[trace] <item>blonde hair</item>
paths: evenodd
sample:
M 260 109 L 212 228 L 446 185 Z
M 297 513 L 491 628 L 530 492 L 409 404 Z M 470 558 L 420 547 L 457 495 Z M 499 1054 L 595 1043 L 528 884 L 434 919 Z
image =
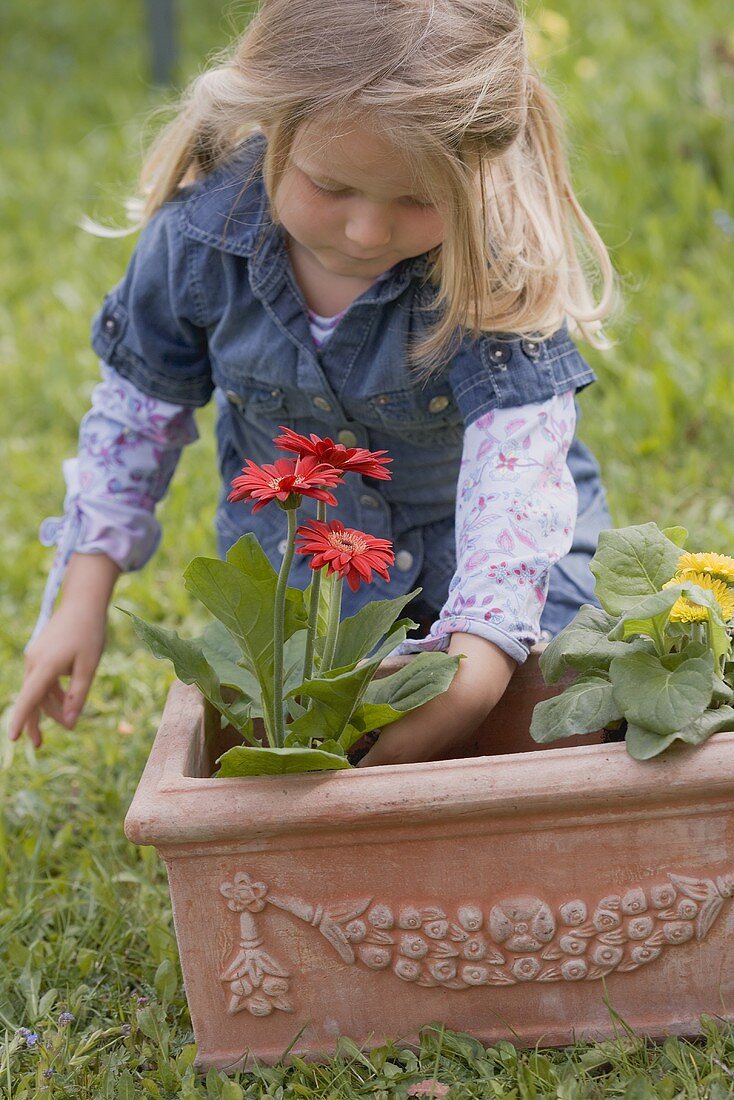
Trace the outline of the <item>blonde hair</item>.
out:
M 429 370 L 445 361 L 462 330 L 548 337 L 566 321 L 572 333 L 604 347 L 601 322 L 610 313 L 615 297 L 614 273 L 605 245 L 573 193 L 564 149 L 561 120 L 551 95 L 528 61 L 520 12 L 514 0 L 321 0 L 317 3 L 263 0 L 257 14 L 236 43 L 189 86 L 174 118 L 153 143 L 141 174 L 143 224 L 180 186 L 223 163 L 256 127 L 267 127 L 269 137 L 262 170 L 271 205 L 287 166 L 298 127 L 326 111 L 341 117 L 372 119 L 412 162 L 446 222 L 443 244 L 433 253 L 429 279 L 438 289 L 432 305 L 438 320 L 412 351 L 413 360 Z

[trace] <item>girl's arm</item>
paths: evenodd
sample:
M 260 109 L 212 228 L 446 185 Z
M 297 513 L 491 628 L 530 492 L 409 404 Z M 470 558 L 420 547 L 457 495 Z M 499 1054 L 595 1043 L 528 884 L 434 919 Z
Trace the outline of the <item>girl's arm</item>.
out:
M 26 653 L 26 678 L 11 719 L 10 737 L 17 738 L 25 728 L 36 748 L 40 744 L 39 709 L 69 728 L 73 727 L 84 703 L 104 645 L 107 609 L 118 573 L 141 568 L 154 552 L 160 539 L 160 527 L 154 515 L 155 505 L 164 495 L 184 444 L 197 438 L 192 409 L 148 397 L 103 362 L 103 382 L 94 390 L 92 408 L 81 423 L 78 457 L 63 464 L 68 487 L 64 518 L 44 522 L 41 533 L 47 543 L 57 543 L 57 552 L 44 593 L 41 612 Z M 58 677 L 67 674 L 73 678 L 66 692 L 61 688 Z M 55 612 L 54 605 L 63 579 L 63 596 Z
M 566 460 L 576 424 L 572 390 L 543 402 L 487 412 L 467 426 L 457 494 L 456 524 L 457 566 L 446 603 L 426 639 L 404 642 L 397 654 L 434 650 L 467 655 L 447 692 L 386 728 L 361 764 L 372 764 L 430 759 L 468 738 L 501 697 L 517 664 L 523 662 L 540 635 L 540 617 L 546 600 L 550 567 L 571 547 L 577 508 L 577 493 Z
M 107 610 L 120 569 L 106 554 L 72 554 L 66 574 L 62 599 L 47 625 L 27 647 L 25 655 L 25 679 L 10 718 L 9 737 L 15 742 L 25 730 L 35 748 L 40 748 L 42 738 L 39 720 L 41 711 L 67 728 L 73 728 L 85 701 L 104 647 Z M 71 677 L 65 690 L 59 679 L 64 676 Z
M 448 651 L 451 655 L 465 655 L 448 690 L 385 729 L 377 742 L 357 766 L 393 764 L 432 760 L 463 741 L 469 733 L 478 727 L 501 698 L 517 666 L 517 662 L 495 644 L 477 635 L 456 632 L 451 635 Z

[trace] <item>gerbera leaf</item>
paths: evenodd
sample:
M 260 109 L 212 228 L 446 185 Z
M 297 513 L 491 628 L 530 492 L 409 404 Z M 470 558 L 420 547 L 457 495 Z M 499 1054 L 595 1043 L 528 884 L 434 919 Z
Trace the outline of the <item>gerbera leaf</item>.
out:
M 628 651 L 628 646 L 622 641 L 610 640 L 609 635 L 617 621 L 616 617 L 590 604 L 584 604 L 571 622 L 550 641 L 540 657 L 540 669 L 547 684 L 555 684 L 569 667 L 579 671 L 585 671 L 592 668 L 606 668 L 613 657 L 623 655 Z
M 420 653 L 396 672 L 386 677 L 372 680 L 365 692 L 363 700 L 351 715 L 347 741 L 342 735 L 341 741 L 346 750 L 365 733 L 390 724 L 445 691 L 449 686 L 458 668 L 461 658 L 437 653 Z
M 589 566 L 596 579 L 595 594 L 606 611 L 614 615 L 623 614 L 634 607 L 643 596 L 658 592 L 675 573 L 681 549 L 661 531 L 654 522 L 600 532 L 598 548 Z
M 532 738 L 537 742 L 543 744 L 574 735 L 582 735 L 595 732 L 624 716 L 613 698 L 612 685 L 603 673 L 589 672 L 581 676 L 560 694 L 536 705 L 533 714 L 530 731 Z
M 714 663 L 710 650 L 699 656 L 689 657 L 686 652 L 661 657 L 650 653 L 633 653 L 612 660 L 609 672 L 612 684 L 614 702 L 628 722 L 662 736 L 681 730 L 699 718 L 710 704 L 713 692 Z
M 175 632 L 145 622 L 127 610 L 138 637 L 148 645 L 155 657 L 171 661 L 177 676 L 183 683 L 196 685 L 207 700 L 252 744 L 257 744 L 252 729 L 250 701 L 243 698 L 230 702 L 225 701 L 221 692 L 221 684 L 216 672 L 209 663 L 197 643 L 183 639 Z
M 351 767 L 345 756 L 303 747 L 273 748 L 241 746 L 236 746 L 223 754 L 218 761 L 220 766 L 215 775 L 219 778 L 291 774 L 298 773 L 347 769 Z
M 333 667 L 338 668 L 353 664 L 365 657 L 372 649 L 390 630 L 407 604 L 423 590 L 419 587 L 403 596 L 390 599 L 373 601 L 366 604 L 354 615 L 341 621 L 334 658 Z

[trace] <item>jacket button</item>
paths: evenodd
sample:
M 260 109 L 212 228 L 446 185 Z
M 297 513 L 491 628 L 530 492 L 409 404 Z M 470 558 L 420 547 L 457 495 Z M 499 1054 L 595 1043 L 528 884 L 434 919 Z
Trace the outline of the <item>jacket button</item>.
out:
M 387 406 L 390 402 L 390 396 L 383 394 L 375 397 L 375 403 L 380 406 Z
M 345 447 L 350 448 L 356 447 L 358 442 L 357 437 L 353 431 L 345 429 L 338 433 L 338 442 Z
M 490 344 L 489 349 L 489 355 L 492 362 L 498 365 L 500 369 L 506 369 L 506 366 L 511 357 L 511 347 L 506 343 L 501 343 L 495 342 Z
M 285 554 L 288 544 L 286 539 L 281 539 L 277 545 L 277 549 L 278 553 L 282 556 Z
M 226 396 L 229 402 L 241 408 L 244 404 L 242 397 L 234 391 L 230 390 L 226 390 Z
M 327 412 L 331 411 L 332 407 L 328 400 L 321 396 L 317 396 L 313 398 L 313 405 L 323 411 Z
M 395 563 L 396 567 L 402 572 L 406 572 L 410 570 L 413 565 L 414 557 L 412 553 L 406 550 L 401 550 L 396 554 Z
M 104 329 L 109 335 L 114 336 L 118 330 L 118 322 L 114 317 L 109 316 L 104 319 L 103 325 Z
M 449 398 L 445 395 L 439 395 L 431 399 L 428 406 L 429 412 L 434 413 L 438 413 L 446 409 L 449 404 Z
M 521 341 L 521 348 L 530 359 L 536 359 L 540 356 L 541 350 L 541 346 L 539 341 L 526 338 Z
M 362 494 L 360 497 L 360 502 L 363 506 L 371 509 L 375 509 L 379 507 L 379 500 L 374 496 L 370 494 Z

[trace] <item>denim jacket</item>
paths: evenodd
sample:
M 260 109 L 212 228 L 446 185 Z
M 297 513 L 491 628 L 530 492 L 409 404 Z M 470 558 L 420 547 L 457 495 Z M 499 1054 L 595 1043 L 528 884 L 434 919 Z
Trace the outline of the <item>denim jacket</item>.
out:
M 393 540 L 397 562 L 389 585 L 380 579 L 355 593 L 345 591 L 345 612 L 352 613 L 363 600 L 403 594 L 422 583 L 424 607 L 435 613 L 443 604 L 455 566 L 454 508 L 464 428 L 489 409 L 524 405 L 587 386 L 595 377 L 564 329 L 544 341 L 493 334 L 463 338 L 447 366 L 420 382 L 408 362 L 408 347 L 435 319 L 426 255 L 403 261 L 350 305 L 326 344 L 318 351 L 309 332 L 306 305 L 294 278 L 281 229 L 272 222 L 260 168 L 266 140 L 256 134 L 226 164 L 167 203 L 144 229 L 124 279 L 106 298 L 93 323 L 92 342 L 97 355 L 145 393 L 179 405 L 204 406 L 214 391 L 218 407 L 217 440 L 222 487 L 216 523 L 221 554 L 245 531 L 255 531 L 274 565 L 279 565 L 287 520 L 281 510 L 271 507 L 257 512 L 226 500 L 229 484 L 247 457 L 260 464 L 276 457 L 272 441 L 280 425 L 333 438 L 346 445 L 388 450 L 394 460 L 389 483 L 350 477 L 339 490 L 339 517 L 344 524 Z M 554 633 L 593 592 L 588 560 L 608 519 L 596 461 L 576 439 L 567 459 L 579 493 L 579 517 L 571 553 L 552 569 L 547 628 Z M 310 576 L 306 560 L 297 558 L 291 582 L 304 587 Z M 316 514 L 311 501 L 304 500 L 303 518 Z

